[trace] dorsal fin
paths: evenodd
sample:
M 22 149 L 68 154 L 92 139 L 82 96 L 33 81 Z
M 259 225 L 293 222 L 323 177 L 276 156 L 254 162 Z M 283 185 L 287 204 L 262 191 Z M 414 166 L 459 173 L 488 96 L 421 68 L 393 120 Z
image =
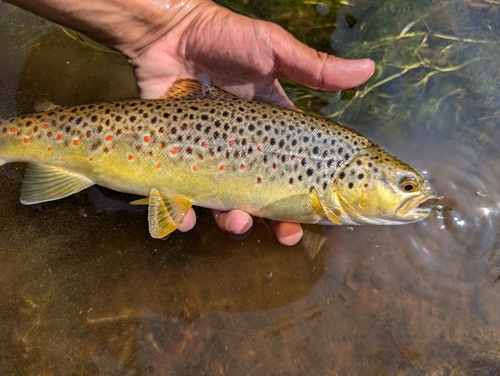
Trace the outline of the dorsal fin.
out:
M 218 99 L 231 100 L 240 99 L 239 97 L 217 87 L 201 83 L 198 81 L 191 79 L 177 79 L 173 84 L 171 88 L 160 97 L 163 99 L 202 99 L 206 98 L 211 99 Z

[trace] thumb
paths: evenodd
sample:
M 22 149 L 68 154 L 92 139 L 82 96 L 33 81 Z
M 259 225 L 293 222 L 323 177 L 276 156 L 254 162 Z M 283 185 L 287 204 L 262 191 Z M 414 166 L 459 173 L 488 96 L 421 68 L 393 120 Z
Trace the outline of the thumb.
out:
M 349 60 L 340 58 L 317 51 L 305 45 L 297 40 L 290 34 L 278 26 L 278 29 L 271 33 L 271 41 L 274 55 L 276 75 L 279 77 L 286 77 L 300 84 L 316 89 L 327 91 L 334 91 L 351 88 L 359 85 L 367 81 L 374 73 L 375 64 L 371 59 Z

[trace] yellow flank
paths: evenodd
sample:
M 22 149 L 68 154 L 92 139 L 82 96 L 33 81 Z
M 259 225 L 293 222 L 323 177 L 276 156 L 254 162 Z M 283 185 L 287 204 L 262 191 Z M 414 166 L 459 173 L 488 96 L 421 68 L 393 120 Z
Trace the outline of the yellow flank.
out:
M 432 188 L 417 171 L 394 157 L 353 130 L 334 122 L 263 103 L 243 100 L 217 88 L 205 86 L 190 80 L 178 80 L 164 98 L 157 100 L 137 100 L 68 107 L 45 106 L 45 112 L 0 121 L 0 162 L 23 161 L 30 163 L 22 186 L 21 201 L 27 205 L 63 198 L 95 184 L 146 197 L 133 203 L 149 205 L 149 227 L 152 237 L 161 238 L 175 230 L 191 206 L 196 205 L 222 210 L 238 208 L 257 216 L 276 220 L 325 224 L 394 224 L 414 222 L 429 216 L 430 210 L 419 206 L 424 202 L 436 197 Z

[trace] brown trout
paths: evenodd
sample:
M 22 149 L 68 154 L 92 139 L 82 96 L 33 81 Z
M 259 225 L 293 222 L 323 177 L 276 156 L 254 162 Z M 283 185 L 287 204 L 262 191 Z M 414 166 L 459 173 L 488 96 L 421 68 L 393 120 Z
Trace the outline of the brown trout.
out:
M 276 220 L 329 225 L 354 224 L 400 224 L 418 221 L 428 216 L 432 210 L 419 205 L 434 197 L 434 189 L 416 170 L 391 155 L 358 133 L 336 122 L 264 103 L 245 100 L 217 88 L 203 85 L 191 80 L 178 80 L 162 99 L 154 100 L 132 100 L 67 107 L 56 107 L 44 112 L 0 121 L 0 164 L 16 161 L 29 162 L 21 192 L 21 203 L 34 204 L 63 198 L 95 184 L 119 191 L 145 196 L 133 204 L 148 204 L 149 233 L 156 238 L 162 238 L 176 229 L 191 206 L 196 205 L 225 211 L 237 208 L 256 216 Z

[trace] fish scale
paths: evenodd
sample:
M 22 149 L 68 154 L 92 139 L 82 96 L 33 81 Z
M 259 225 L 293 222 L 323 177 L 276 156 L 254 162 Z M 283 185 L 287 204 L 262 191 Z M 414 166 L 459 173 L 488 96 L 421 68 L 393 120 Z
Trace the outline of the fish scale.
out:
M 373 183 L 364 171 L 369 167 L 371 173 L 384 169 L 403 170 L 418 177 L 418 172 L 392 156 L 360 134 L 335 122 L 263 103 L 244 100 L 216 88 L 203 86 L 190 80 L 181 80 L 160 100 L 133 100 L 68 107 L 57 107 L 45 112 L 0 121 L 0 158 L 2 162 L 23 161 L 34 163 L 28 174 L 32 181 L 23 186 L 22 201 L 29 204 L 60 198 L 95 184 L 121 191 L 150 197 L 141 203 L 150 205 L 150 225 L 158 227 L 158 218 L 151 218 L 161 212 L 169 231 L 176 227 L 191 204 L 222 210 L 238 208 L 263 217 L 279 220 L 329 224 L 352 223 L 336 195 L 340 181 L 345 182 L 350 193 L 367 188 Z M 62 181 L 54 192 L 54 175 Z M 47 185 L 50 174 L 52 183 Z

